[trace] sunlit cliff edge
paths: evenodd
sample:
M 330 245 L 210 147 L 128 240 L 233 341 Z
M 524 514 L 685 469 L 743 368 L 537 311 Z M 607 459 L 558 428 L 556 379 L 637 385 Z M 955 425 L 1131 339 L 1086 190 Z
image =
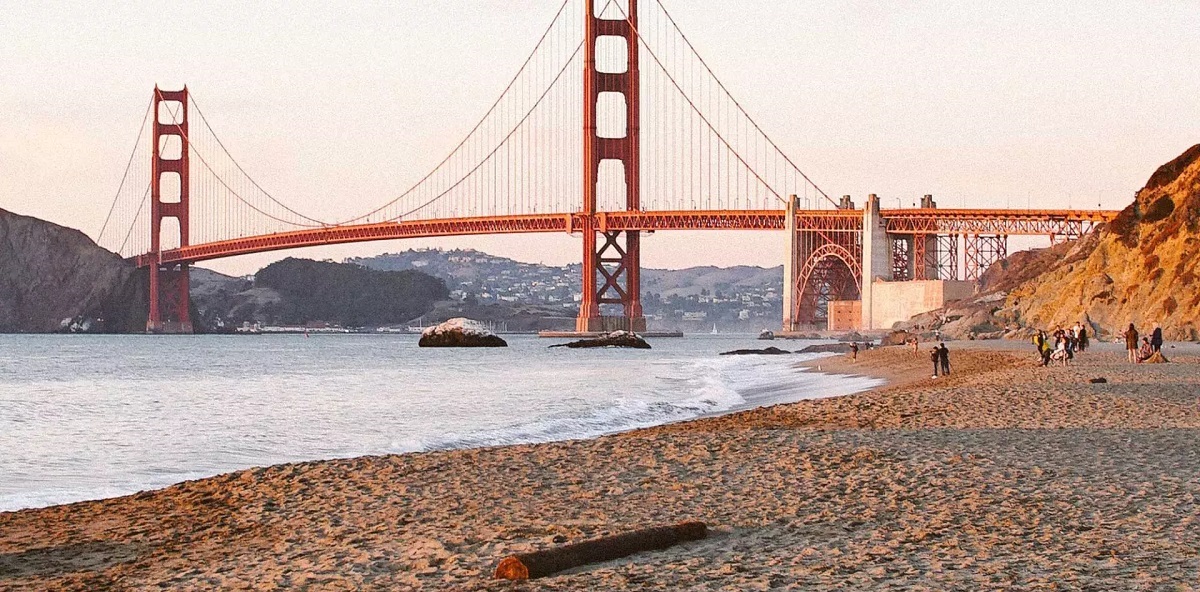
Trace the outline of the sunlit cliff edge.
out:
M 1138 193 L 1134 202 L 1095 237 L 1081 242 L 1073 252 L 1065 252 L 1055 266 L 1008 292 L 1006 307 L 1021 325 L 1041 327 L 1063 326 L 1082 320 L 1108 332 L 1115 332 L 1132 322 L 1140 328 L 1150 327 L 1155 321 L 1161 323 L 1168 339 L 1196 339 L 1200 320 L 1200 284 L 1197 280 L 1197 261 L 1200 254 L 1200 147 L 1200 143 L 1158 169 Z

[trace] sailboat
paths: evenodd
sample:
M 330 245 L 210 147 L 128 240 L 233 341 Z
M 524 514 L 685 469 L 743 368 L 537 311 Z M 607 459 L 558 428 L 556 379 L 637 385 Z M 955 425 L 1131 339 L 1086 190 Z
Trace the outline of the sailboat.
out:
M 711 334 L 715 335 L 719 334 L 716 323 L 714 323 L 711 333 Z

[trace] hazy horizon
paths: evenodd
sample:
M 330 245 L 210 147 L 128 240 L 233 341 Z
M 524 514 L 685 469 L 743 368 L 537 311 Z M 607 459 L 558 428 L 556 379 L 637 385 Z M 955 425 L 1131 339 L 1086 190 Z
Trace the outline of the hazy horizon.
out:
M 881 195 L 885 207 L 906 206 L 928 192 L 944 207 L 1125 207 L 1155 168 L 1200 141 L 1200 77 L 1190 57 L 1200 54 L 1200 4 L 1170 0 L 1096 5 L 1084 2 L 881 6 L 857 2 L 780 3 L 750 0 L 738 4 L 664 2 L 708 62 L 765 130 L 829 195 Z M 334 206 L 356 212 L 392 197 L 441 158 L 473 124 L 516 70 L 552 16 L 559 2 L 457 2 L 332 6 L 315 3 L 256 5 L 59 4 L 49 7 L 15 4 L 0 24 L 0 59 L 7 67 L 0 93 L 0 207 L 96 234 L 112 200 L 152 88 L 188 85 L 225 142 L 260 182 L 303 212 Z M 524 235 L 367 243 L 254 255 L 203 264 L 222 273 L 246 274 L 286 255 L 336 260 L 430 246 L 471 248 L 521 261 L 563 265 L 580 259 L 580 238 L 557 235 Z M 644 240 L 643 265 L 661 268 L 782 264 L 783 233 L 659 233 Z

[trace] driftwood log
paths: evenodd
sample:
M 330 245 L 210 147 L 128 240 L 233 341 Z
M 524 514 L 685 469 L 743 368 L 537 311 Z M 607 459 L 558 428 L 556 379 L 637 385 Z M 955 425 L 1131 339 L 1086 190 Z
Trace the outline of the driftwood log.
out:
M 682 542 L 704 539 L 707 535 L 707 526 L 702 522 L 684 522 L 671 526 L 648 528 L 536 552 L 514 555 L 503 559 L 497 567 L 494 577 L 499 579 L 520 580 L 543 577 L 578 566 L 621 558 L 638 552 L 664 549 Z

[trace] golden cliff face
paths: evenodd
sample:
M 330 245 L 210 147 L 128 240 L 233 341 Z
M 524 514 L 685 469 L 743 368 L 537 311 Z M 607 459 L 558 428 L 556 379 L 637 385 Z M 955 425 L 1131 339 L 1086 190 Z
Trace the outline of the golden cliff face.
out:
M 1062 263 L 1011 291 L 1007 300 L 1008 309 L 1015 311 L 1022 325 L 1043 328 L 1070 324 L 1080 320 L 1089 321 L 1101 332 L 1120 333 L 1132 321 L 1140 331 L 1148 332 L 1155 322 L 1160 322 L 1168 339 L 1197 339 L 1200 326 L 1200 283 L 1197 279 L 1197 263 L 1200 258 L 1200 144 L 1157 170 L 1131 205 L 1104 230 L 1093 250 L 1084 258 Z

